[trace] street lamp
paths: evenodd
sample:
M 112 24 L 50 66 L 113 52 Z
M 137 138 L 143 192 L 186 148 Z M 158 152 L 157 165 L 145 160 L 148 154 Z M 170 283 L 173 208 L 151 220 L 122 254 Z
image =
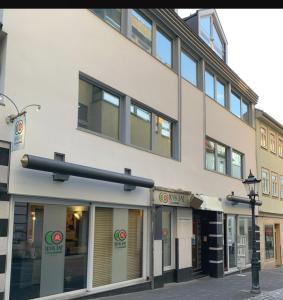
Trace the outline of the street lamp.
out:
M 32 107 L 32 106 L 36 107 L 37 112 L 38 111 L 41 109 L 41 105 L 35 104 L 31 104 L 26 106 L 20 111 L 17 106 L 15 102 L 9 97 L 6 95 L 2 93 L 0 93 L 0 106 L 5 106 L 5 104 L 4 100 L 6 99 L 10 101 L 16 109 L 17 113 L 16 115 L 12 114 L 8 116 L 7 116 L 6 120 L 7 124 L 12 123 L 18 117 L 26 113 L 25 109 L 29 108 L 27 107 Z
M 260 265 L 258 261 L 256 249 L 256 239 L 255 230 L 256 232 L 255 223 L 255 209 L 256 201 L 255 199 L 257 195 L 258 197 L 258 189 L 260 180 L 255 177 L 250 170 L 250 173 L 247 179 L 244 180 L 243 183 L 245 187 L 247 192 L 247 196 L 249 197 L 252 211 L 252 258 L 251 262 L 252 268 L 252 286 L 251 293 L 255 294 L 259 294 L 261 291 L 260 292 L 259 279 L 259 271 Z

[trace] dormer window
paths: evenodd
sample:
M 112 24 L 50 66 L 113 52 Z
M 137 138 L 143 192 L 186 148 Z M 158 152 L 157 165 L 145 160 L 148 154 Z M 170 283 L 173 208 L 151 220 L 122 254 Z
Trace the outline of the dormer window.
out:
M 218 54 L 218 56 L 224 59 L 224 44 L 221 39 L 213 17 L 212 15 L 206 15 L 200 17 L 200 35 L 203 40 Z

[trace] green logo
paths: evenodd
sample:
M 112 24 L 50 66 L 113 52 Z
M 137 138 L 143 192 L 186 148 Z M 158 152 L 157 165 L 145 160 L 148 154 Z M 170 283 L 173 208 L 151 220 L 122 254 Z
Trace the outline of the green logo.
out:
M 63 237 L 64 237 L 62 232 L 60 231 L 48 231 L 45 235 L 45 242 L 49 245 L 57 245 L 61 243 L 62 243 L 63 239 Z
M 126 231 L 123 229 L 117 229 L 114 233 L 114 239 L 117 241 L 124 241 L 126 239 L 127 235 Z
M 164 203 L 168 203 L 169 199 L 169 194 L 167 193 L 161 192 L 159 196 L 159 198 L 160 202 Z

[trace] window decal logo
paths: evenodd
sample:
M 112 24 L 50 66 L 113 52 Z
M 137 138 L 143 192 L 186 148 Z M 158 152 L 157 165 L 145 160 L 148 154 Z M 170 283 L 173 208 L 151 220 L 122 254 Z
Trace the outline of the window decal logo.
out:
M 122 229 L 119 230 L 118 228 L 114 233 L 114 239 L 117 241 L 124 241 L 126 239 L 127 235 L 126 230 Z
M 46 232 L 45 237 L 45 253 L 48 254 L 54 255 L 55 254 L 62 253 L 63 251 L 63 247 L 62 243 L 64 239 L 64 236 L 62 232 L 58 230 L 54 231 L 50 231 Z

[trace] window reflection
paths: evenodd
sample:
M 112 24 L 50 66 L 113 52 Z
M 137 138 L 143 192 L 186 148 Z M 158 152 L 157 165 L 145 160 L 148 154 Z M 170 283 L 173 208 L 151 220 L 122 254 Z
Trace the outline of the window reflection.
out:
M 156 33 L 156 55 L 159 60 L 163 63 L 170 67 L 172 66 L 172 41 L 164 34 L 159 30 L 157 30 Z
M 99 17 L 115 28 L 120 31 L 121 25 L 121 9 L 92 9 Z
M 171 157 L 172 155 L 172 122 L 166 120 L 159 116 L 155 116 L 155 145 L 154 143 L 155 148 L 155 152 L 159 154 L 167 157 Z
M 150 113 L 136 105 L 131 105 L 131 144 L 147 149 L 151 149 L 151 113 Z
M 191 58 L 186 54 L 183 52 L 181 52 L 181 73 L 182 77 L 190 82 L 195 85 L 197 84 L 197 65 L 196 61 Z
M 240 118 L 241 116 L 241 101 L 239 97 L 235 94 L 232 92 L 231 91 L 230 104 L 230 111 L 235 115 Z
M 214 76 L 207 71 L 205 71 L 205 93 L 212 98 L 214 98 Z
M 132 39 L 140 46 L 145 50 L 150 53 L 151 53 L 152 38 L 152 25 L 150 20 L 149 20 L 136 10 L 132 9 L 131 12 L 132 35 Z

